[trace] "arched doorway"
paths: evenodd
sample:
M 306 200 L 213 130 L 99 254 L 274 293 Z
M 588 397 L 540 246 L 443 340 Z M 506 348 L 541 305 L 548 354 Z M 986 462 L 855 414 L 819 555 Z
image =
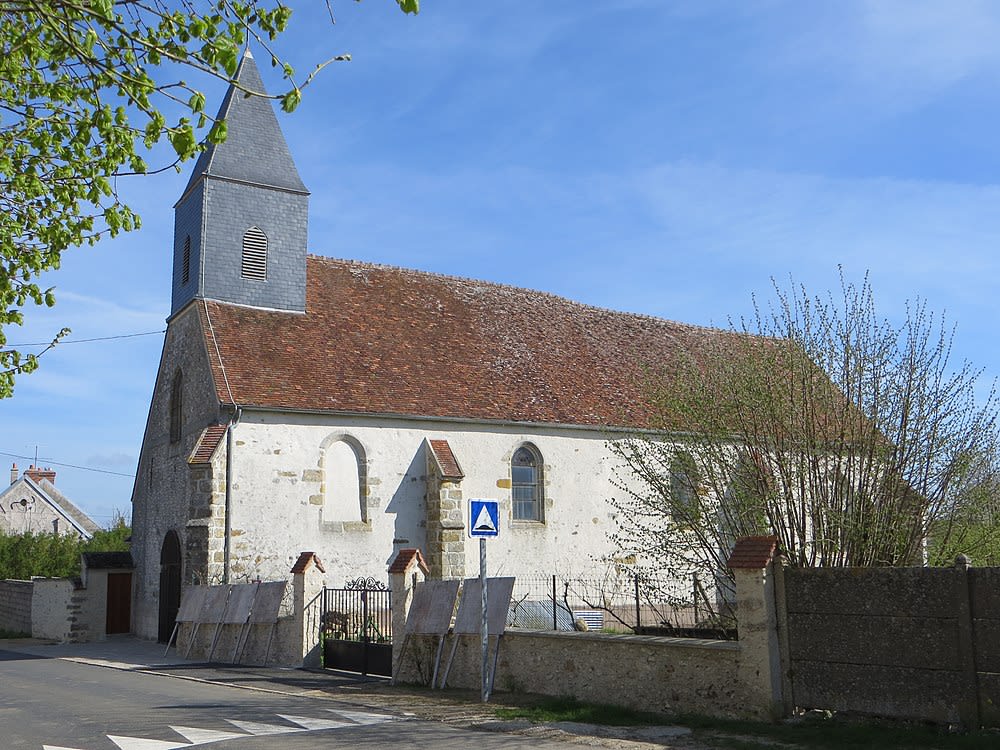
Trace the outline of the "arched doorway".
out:
M 159 609 L 158 642 L 165 643 L 170 639 L 180 605 L 181 593 L 181 546 L 177 533 L 171 530 L 167 532 L 161 549 L 160 562 Z

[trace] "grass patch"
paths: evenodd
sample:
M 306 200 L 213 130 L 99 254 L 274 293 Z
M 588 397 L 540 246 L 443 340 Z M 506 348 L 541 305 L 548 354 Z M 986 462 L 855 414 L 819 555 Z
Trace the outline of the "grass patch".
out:
M 537 723 L 562 721 L 614 726 L 672 725 L 688 727 L 699 737 L 714 747 L 730 750 L 796 750 L 800 748 L 815 748 L 835 750 L 995 750 L 1000 747 L 1000 733 L 989 731 L 966 733 L 949 732 L 943 727 L 914 724 L 857 720 L 838 717 L 808 719 L 794 723 L 773 723 L 719 719 L 695 715 L 667 716 L 631 710 L 614 706 L 584 703 L 572 698 L 543 698 L 529 706 L 496 708 L 496 715 L 503 720 L 524 719 Z
M 711 734 L 715 745 L 736 750 L 773 750 L 777 746 L 792 748 L 827 748 L 841 750 L 857 750 L 875 748 L 890 750 L 918 749 L 935 750 L 993 750 L 1000 746 L 1000 735 L 994 732 L 952 733 L 942 727 L 833 718 L 808 720 L 797 723 L 772 724 L 759 722 L 716 719 L 697 716 L 675 717 L 675 724 L 688 727 L 700 734 Z
M 7 630 L 0 628 L 0 639 L 12 639 L 29 638 L 31 637 L 29 633 L 14 631 Z
M 564 721 L 613 726 L 634 726 L 663 724 L 666 720 L 660 715 L 636 711 L 616 706 L 583 703 L 573 698 L 549 698 L 531 706 L 507 708 L 497 708 L 496 713 L 501 719 L 526 719 L 533 722 L 555 722 Z

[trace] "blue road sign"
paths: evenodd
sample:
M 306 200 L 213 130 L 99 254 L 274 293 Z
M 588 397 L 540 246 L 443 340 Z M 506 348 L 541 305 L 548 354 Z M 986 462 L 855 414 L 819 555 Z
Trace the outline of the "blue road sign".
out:
M 469 533 L 471 537 L 498 537 L 499 521 L 499 504 L 497 500 L 479 499 L 471 499 L 470 504 L 470 511 L 469 515 L 470 521 Z

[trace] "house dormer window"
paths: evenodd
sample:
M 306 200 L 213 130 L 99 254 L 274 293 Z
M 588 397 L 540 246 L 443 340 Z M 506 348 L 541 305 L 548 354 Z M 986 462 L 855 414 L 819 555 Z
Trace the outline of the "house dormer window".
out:
M 241 275 L 245 279 L 267 281 L 267 268 L 268 238 L 261 230 L 255 226 L 247 230 L 243 237 Z

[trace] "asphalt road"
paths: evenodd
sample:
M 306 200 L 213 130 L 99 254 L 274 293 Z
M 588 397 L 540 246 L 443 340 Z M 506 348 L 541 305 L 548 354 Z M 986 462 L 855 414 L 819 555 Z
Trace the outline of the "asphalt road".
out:
M 175 675 L 117 669 L 0 649 L 0 747 L 4 750 L 171 750 L 188 747 L 234 750 L 288 750 L 324 748 L 449 748 L 565 750 L 572 744 L 535 738 L 462 729 L 416 719 L 402 711 L 375 711 L 334 699 L 243 689 L 221 684 L 179 678 Z

